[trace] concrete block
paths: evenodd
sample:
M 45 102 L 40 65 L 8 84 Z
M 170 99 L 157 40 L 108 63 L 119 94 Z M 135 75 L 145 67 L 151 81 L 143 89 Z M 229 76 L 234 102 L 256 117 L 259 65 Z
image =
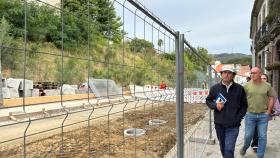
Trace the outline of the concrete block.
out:
M 88 93 L 88 90 L 86 89 L 76 89 L 75 92 L 75 94 L 84 94 Z
M 8 99 L 11 98 L 10 92 L 9 89 L 10 88 L 4 87 L 2 89 L 2 94 L 4 99 Z
M 68 85 L 71 87 L 75 89 L 78 89 L 78 86 L 76 85 Z
M 32 92 L 32 97 L 38 97 L 39 95 L 39 89 L 33 89 Z
M 19 79 L 9 78 L 5 81 L 7 82 L 7 87 L 10 88 L 19 89 L 19 88 L 21 81 Z
M 9 89 L 10 97 L 11 98 L 19 98 L 19 93 L 18 89 L 12 88 L 7 88 Z
M 33 89 L 33 81 L 31 80 L 24 79 L 26 80 L 22 79 L 18 79 L 20 80 L 19 90 L 23 90 L 25 88 L 27 90 Z M 23 87 L 24 83 L 25 81 L 25 87 Z
M 63 95 L 71 95 L 75 94 L 75 91 L 77 88 L 76 89 L 71 86 L 72 85 L 64 84 L 62 87 L 62 91 Z
M 32 89 L 26 89 L 25 92 L 25 97 L 31 97 L 32 95 Z M 24 91 L 22 90 L 18 90 L 19 94 L 19 97 L 23 97 L 24 93 L 23 95 Z
M 25 92 L 25 97 L 31 97 L 32 95 L 32 91 L 34 90 L 30 89 L 26 89 Z
M 58 89 L 48 89 L 43 91 L 46 93 L 46 96 L 51 96 L 60 95 L 60 90 Z

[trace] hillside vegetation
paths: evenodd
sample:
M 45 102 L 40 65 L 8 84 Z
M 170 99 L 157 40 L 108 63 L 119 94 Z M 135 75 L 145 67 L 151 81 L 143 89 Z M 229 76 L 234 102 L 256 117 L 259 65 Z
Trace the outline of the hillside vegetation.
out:
M 213 54 L 213 58 L 216 60 L 221 61 L 221 63 L 226 64 L 237 64 L 246 65 L 250 65 L 252 61 L 252 56 L 250 55 L 248 55 L 240 53 L 223 53 L 221 54 Z
M 132 83 L 140 85 L 156 83 L 164 81 L 170 85 L 174 85 L 176 74 L 175 53 L 171 52 L 165 53 L 157 51 L 152 43 L 143 39 L 134 39 L 122 41 L 126 33 L 121 31 L 121 22 L 109 0 L 89 0 L 93 7 L 88 9 L 83 0 L 69 0 L 64 2 L 64 13 L 62 14 L 59 9 L 51 7 L 47 5 L 36 2 L 28 2 L 26 6 L 22 0 L 0 0 L 0 12 L 1 24 L 0 48 L 2 67 L 2 77 L 24 78 L 36 81 L 51 81 L 72 84 L 79 84 L 86 81 L 88 77 L 113 79 L 118 83 L 126 86 Z M 187 79 L 192 80 L 196 79 L 195 71 L 200 71 L 204 72 L 207 70 L 204 64 L 186 48 L 185 62 Z M 202 48 L 198 48 L 198 52 L 209 61 L 211 60 L 206 49 Z M 27 8 L 26 17 L 26 24 L 25 21 L 25 7 Z M 62 21 L 64 25 L 61 25 Z

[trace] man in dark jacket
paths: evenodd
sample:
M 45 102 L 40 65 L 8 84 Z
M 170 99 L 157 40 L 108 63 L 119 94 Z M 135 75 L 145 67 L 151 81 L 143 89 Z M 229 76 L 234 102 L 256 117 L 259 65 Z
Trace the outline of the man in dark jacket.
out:
M 241 121 L 246 113 L 248 105 L 246 95 L 244 88 L 240 85 L 234 82 L 234 78 L 236 74 L 235 70 L 231 67 L 227 66 L 223 66 L 221 71 L 221 75 L 222 79 L 220 83 L 218 83 L 211 87 L 209 94 L 206 99 L 206 103 L 209 108 L 214 110 L 214 120 L 216 133 L 220 144 L 220 148 L 223 158 L 234 158 L 234 153 L 236 141 L 239 133 L 239 129 Z

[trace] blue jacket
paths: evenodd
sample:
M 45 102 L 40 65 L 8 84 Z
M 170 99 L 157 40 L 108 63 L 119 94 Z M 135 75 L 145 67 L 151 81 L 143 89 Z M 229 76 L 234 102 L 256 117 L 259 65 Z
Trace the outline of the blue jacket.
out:
M 227 93 L 227 89 L 226 86 L 221 83 L 223 82 L 220 82 L 211 87 L 209 94 L 206 99 L 206 103 L 207 105 L 210 109 L 214 109 L 214 123 L 217 124 L 224 126 L 225 128 L 230 127 L 235 127 L 240 126 L 240 123 L 247 111 L 248 104 L 246 94 L 244 88 L 239 84 L 233 82 L 228 91 Z M 227 100 L 222 110 L 221 111 L 217 111 L 215 99 L 216 99 L 220 92 Z

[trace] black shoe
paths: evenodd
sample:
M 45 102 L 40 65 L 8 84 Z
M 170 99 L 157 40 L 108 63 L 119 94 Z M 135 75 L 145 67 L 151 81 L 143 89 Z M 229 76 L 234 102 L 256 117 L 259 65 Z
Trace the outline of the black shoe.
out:
M 255 153 L 257 153 L 258 146 L 257 148 L 257 146 L 253 146 L 252 148 Z

